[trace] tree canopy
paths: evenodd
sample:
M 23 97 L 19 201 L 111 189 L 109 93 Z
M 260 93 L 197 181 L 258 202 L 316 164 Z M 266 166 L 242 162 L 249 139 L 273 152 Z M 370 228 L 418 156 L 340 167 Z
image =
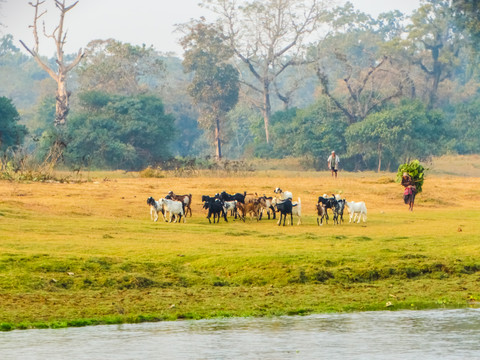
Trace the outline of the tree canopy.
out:
M 117 169 L 117 168 L 138 170 L 150 165 L 154 165 L 170 156 L 169 145 L 172 141 L 174 130 L 174 118 L 164 112 L 164 105 L 160 99 L 151 95 L 138 95 L 134 96 L 112 95 L 101 92 L 87 92 L 80 95 L 82 110 L 73 116 L 67 130 L 68 144 L 65 155 L 69 164 L 79 166 L 90 166 L 97 168 Z
M 92 39 L 78 67 L 71 68 L 80 54 L 63 54 L 63 67 L 71 69 L 66 75 L 71 91 L 69 120 L 73 124 L 58 132 L 51 128 L 58 103 L 57 84 L 34 58 L 22 53 L 10 34 L 0 39 L 0 95 L 11 100 L 19 115 L 13 123 L 25 125 L 30 135 L 17 138 L 28 151 L 51 144 L 66 146 L 64 159 L 68 165 L 134 169 L 156 163 L 169 156 L 192 157 L 211 156 L 214 148 L 216 157 L 231 159 L 301 157 L 304 164 L 325 170 L 325 159 L 333 149 L 341 156 L 343 170 L 392 170 L 401 163 L 449 153 L 468 154 L 480 153 L 478 117 L 480 96 L 479 19 L 477 0 L 423 0 L 411 16 L 396 10 L 373 17 L 358 10 L 350 2 L 334 8 L 324 0 L 239 1 L 235 0 L 201 0 L 201 6 L 213 16 L 192 20 L 177 27 L 182 33 L 183 58 L 163 54 L 152 46 L 124 43 L 115 39 Z M 40 59 L 47 68 L 59 70 L 62 66 L 58 56 Z M 58 4 L 64 15 L 73 5 L 63 7 L 68 1 L 59 0 Z M 43 1 L 31 2 L 37 10 Z M 42 15 L 39 11 L 33 18 L 39 22 Z
M 27 131 L 25 126 L 17 123 L 20 119 L 19 113 L 13 104 L 11 100 L 5 97 L 0 97 L 0 151 L 5 152 L 9 148 L 14 149 L 23 143 Z

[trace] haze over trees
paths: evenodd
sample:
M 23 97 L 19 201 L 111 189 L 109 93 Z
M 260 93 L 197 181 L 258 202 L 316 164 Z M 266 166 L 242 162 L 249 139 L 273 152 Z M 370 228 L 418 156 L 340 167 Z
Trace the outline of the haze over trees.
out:
M 182 58 L 166 54 L 150 46 L 136 46 L 113 39 L 93 39 L 86 46 L 86 53 L 66 54 L 49 59 L 38 56 L 38 37 L 28 56 L 19 49 L 20 44 L 7 33 L 0 40 L 0 96 L 6 99 L 0 105 L 15 108 L 20 116 L 9 117 L 13 129 L 20 124 L 17 142 L 8 146 L 46 154 L 54 142 L 55 124 L 65 124 L 63 164 L 70 167 L 116 168 L 135 169 L 162 164 L 169 156 L 202 158 L 207 157 L 234 159 L 299 157 L 307 167 L 324 169 L 326 158 L 332 149 L 342 155 L 342 167 L 347 170 L 391 170 L 413 158 L 426 158 L 447 153 L 467 154 L 480 153 L 480 68 L 478 50 L 480 27 L 478 0 L 423 0 L 411 16 L 394 10 L 374 18 L 357 10 L 350 4 L 332 8 L 321 2 L 292 0 L 270 1 L 202 0 L 202 6 L 212 11 L 212 20 L 195 19 L 178 27 L 184 33 Z M 61 17 L 61 25 L 50 36 L 61 48 L 69 19 Z M 63 15 L 76 5 L 54 0 Z M 69 89 L 59 93 L 59 79 L 69 81 Z M 38 1 L 31 6 L 37 11 L 42 2 Z M 35 22 L 42 16 L 38 11 L 34 16 Z M 64 122 L 69 107 L 69 121 Z
M 214 27 L 206 25 L 204 21 L 190 23 L 186 28 L 187 34 L 181 39 L 182 46 L 186 49 L 183 64 L 185 72 L 194 72 L 194 76 L 188 90 L 195 104 L 200 107 L 199 123 L 208 131 L 214 130 L 214 142 L 216 159 L 222 159 L 221 145 L 222 141 L 221 130 L 225 121 L 226 115 L 238 103 L 239 85 L 239 75 L 237 70 L 227 62 L 233 55 L 233 51 L 226 46 L 221 35 Z

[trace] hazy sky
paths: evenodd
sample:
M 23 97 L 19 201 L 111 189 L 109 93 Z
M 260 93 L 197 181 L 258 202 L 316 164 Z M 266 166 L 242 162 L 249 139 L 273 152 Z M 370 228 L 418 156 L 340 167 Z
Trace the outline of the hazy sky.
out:
M 182 50 L 177 42 L 180 35 L 174 33 L 174 24 L 184 23 L 193 18 L 197 19 L 203 15 L 210 18 L 207 11 L 198 7 L 199 0 L 80 0 L 75 8 L 68 12 L 65 19 L 65 25 L 68 31 L 67 38 L 67 43 L 64 49 L 66 53 L 76 53 L 81 47 L 85 47 L 90 40 L 111 38 L 136 45 L 146 44 L 148 46 L 153 45 L 156 50 L 163 52 L 173 52 L 180 56 Z M 16 47 L 21 47 L 19 40 L 23 40 L 28 46 L 33 46 L 33 36 L 29 26 L 33 21 L 33 8 L 27 2 L 35 0 L 3 0 L 0 4 L 0 23 L 4 25 L 0 30 L 0 35 L 13 34 Z M 382 12 L 397 9 L 408 14 L 420 6 L 420 0 L 404 0 L 400 1 L 386 0 L 350 0 L 356 8 L 375 16 Z M 49 10 L 44 18 L 47 33 L 51 33 L 58 23 L 58 11 L 54 6 L 54 0 L 46 0 L 44 8 Z M 53 40 L 40 36 L 40 53 L 49 56 L 54 54 Z M 67 5 L 73 4 L 74 0 L 66 0 Z M 343 4 L 344 0 L 338 0 L 337 4 Z

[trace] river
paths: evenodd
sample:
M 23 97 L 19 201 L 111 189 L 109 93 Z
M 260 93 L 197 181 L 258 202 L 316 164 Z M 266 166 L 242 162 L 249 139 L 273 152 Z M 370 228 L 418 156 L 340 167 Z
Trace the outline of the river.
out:
M 260 359 L 264 360 L 293 359 L 363 359 L 367 360 L 384 359 L 420 360 L 439 359 L 480 359 L 480 309 L 462 309 L 455 310 L 361 312 L 357 313 L 265 318 L 243 318 L 114 325 L 77 328 L 37 330 L 22 330 L 0 333 L 0 360 L 47 359 L 51 360 L 62 359 L 109 359 L 122 360 L 133 359 Z

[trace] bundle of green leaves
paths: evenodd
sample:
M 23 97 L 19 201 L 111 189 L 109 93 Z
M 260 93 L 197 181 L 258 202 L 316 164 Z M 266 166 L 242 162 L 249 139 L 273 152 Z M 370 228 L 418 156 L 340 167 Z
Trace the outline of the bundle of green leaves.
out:
M 398 168 L 396 181 L 400 183 L 404 172 L 407 172 L 412 178 L 415 183 L 416 188 L 418 193 L 422 192 L 422 187 L 424 182 L 424 178 L 426 169 L 420 164 L 419 160 L 413 160 L 408 163 L 402 164 Z

